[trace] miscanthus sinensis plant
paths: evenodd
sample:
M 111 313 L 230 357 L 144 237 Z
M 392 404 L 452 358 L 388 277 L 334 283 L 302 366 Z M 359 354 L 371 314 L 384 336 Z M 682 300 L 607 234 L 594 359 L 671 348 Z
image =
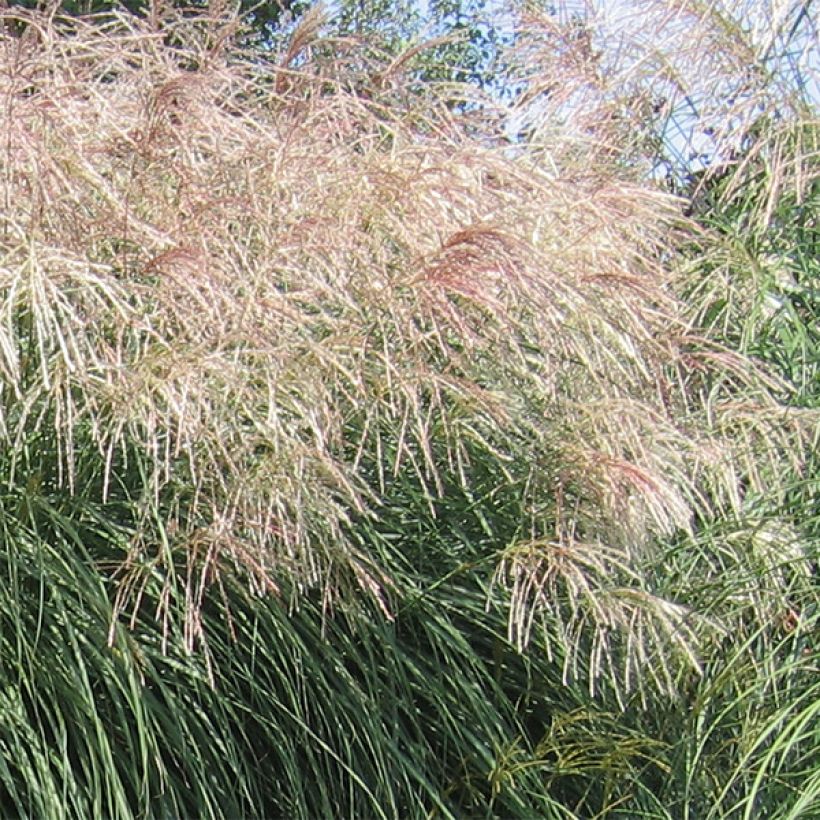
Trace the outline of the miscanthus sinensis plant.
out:
M 620 127 L 589 42 L 579 26 L 530 17 L 511 66 L 524 90 L 511 107 L 466 88 L 419 83 L 411 68 L 422 50 L 385 58 L 351 38 L 324 37 L 321 9 L 307 13 L 284 46 L 268 53 L 243 45 L 242 25 L 230 12 L 184 14 L 157 3 L 145 19 L 118 13 L 83 19 L 5 9 L 0 57 L 2 204 L 0 231 L 0 350 L 3 524 L 8 604 L 4 707 L 15 719 L 5 746 L 38 749 L 4 774 L 3 799 L 18 810 L 133 812 L 203 812 L 211 817 L 264 809 L 294 816 L 414 816 L 421 812 L 496 811 L 559 817 L 620 803 L 613 776 L 648 774 L 639 791 L 645 800 L 670 764 L 671 730 L 618 722 L 612 715 L 627 705 L 663 704 L 696 686 L 739 623 L 789 616 L 791 576 L 811 577 L 804 543 L 782 510 L 754 532 L 754 549 L 731 553 L 750 528 L 720 532 L 720 521 L 745 522 L 755 498 L 787 499 L 817 418 L 788 404 L 789 382 L 714 330 L 714 311 L 701 310 L 705 269 L 681 262 L 677 249 L 710 246 L 710 238 L 650 176 L 635 132 Z M 673 797 L 686 801 L 702 771 L 683 767 Z M 568 78 L 565 63 L 580 71 L 575 94 L 550 92 Z M 55 666 L 40 666 L 38 647 L 49 647 Z M 752 552 L 763 569 L 735 566 Z M 52 757 L 75 743 L 79 759 Z M 268 755 L 276 762 L 263 773 L 253 763 Z M 116 749 L 138 762 L 123 770 Z M 511 122 L 529 134 L 513 140 Z
M 734 362 L 754 360 L 769 380 L 768 388 L 808 432 L 802 447 L 784 448 L 777 460 L 750 458 L 745 468 L 759 480 L 744 484 L 741 502 L 697 523 L 694 534 L 672 539 L 650 560 L 659 591 L 724 625 L 725 636 L 701 652 L 703 674 L 670 708 L 657 710 L 655 729 L 639 718 L 643 730 L 669 744 L 668 770 L 651 792 L 624 804 L 623 815 L 706 817 L 809 816 L 820 806 L 820 746 L 815 729 L 818 655 L 813 639 L 818 626 L 818 397 L 817 205 L 818 183 L 818 37 L 810 3 L 592 3 L 579 15 L 562 8 L 557 15 L 534 17 L 520 30 L 524 51 L 516 69 L 526 91 L 515 102 L 511 122 L 549 157 L 556 128 L 571 127 L 584 155 L 660 179 L 686 198 L 685 211 L 698 225 L 680 249 L 681 277 L 675 287 L 698 334 Z M 711 418 L 729 437 L 762 455 L 754 440 L 773 442 L 773 433 L 757 426 L 759 399 L 750 400 L 749 382 L 704 382 L 690 369 L 688 384 L 708 407 L 721 403 L 727 412 Z

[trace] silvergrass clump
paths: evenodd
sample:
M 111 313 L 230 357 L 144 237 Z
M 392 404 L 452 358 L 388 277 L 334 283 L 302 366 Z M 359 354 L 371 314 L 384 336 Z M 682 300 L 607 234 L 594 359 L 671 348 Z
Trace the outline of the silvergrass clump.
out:
M 801 428 L 777 402 L 775 385 L 747 359 L 700 336 L 680 298 L 679 272 L 669 264 L 669 244 L 690 230 L 677 201 L 611 158 L 606 140 L 589 131 L 582 155 L 574 125 L 558 121 L 529 145 L 509 146 L 504 134 L 475 127 L 476 110 L 459 114 L 430 88 L 422 98 L 404 83 L 401 60 L 384 67 L 349 40 L 322 39 L 319 11 L 307 16 L 280 54 L 242 50 L 240 23 L 231 16 L 190 16 L 168 9 L 145 20 L 121 14 L 79 20 L 4 9 L 4 18 L 25 25 L 23 36 L 2 35 L 2 325 L 0 339 L 4 436 L 12 454 L 9 483 L 25 481 L 39 446 L 53 457 L 53 485 L 104 503 L 116 497 L 130 512 L 128 558 L 120 568 L 119 609 L 136 617 L 153 572 L 185 589 L 187 648 L 207 639 L 199 618 L 209 595 L 217 595 L 225 570 L 239 571 L 260 594 L 318 595 L 326 609 L 355 593 L 372 599 L 387 619 L 402 605 L 393 576 L 356 533 L 367 520 L 378 520 L 400 473 L 412 474 L 419 503 L 435 513 L 453 487 L 469 494 L 478 464 L 491 465 L 498 492 L 511 487 L 526 497 L 516 538 L 493 546 L 494 581 L 510 598 L 509 637 L 523 649 L 538 622 L 563 651 L 567 678 L 583 666 L 592 685 L 606 674 L 619 689 L 672 648 L 695 667 L 701 623 L 680 604 L 657 597 L 640 568 L 662 540 L 719 511 L 739 511 L 746 492 L 778 491 L 769 465 L 800 452 Z M 673 672 L 663 659 L 657 683 L 673 689 Z M 171 616 L 160 595 L 156 617 Z
M 73 20 L 5 9 L 0 68 L 3 180 L 0 346 L 0 712 L 0 813 L 7 816 L 398 817 L 799 817 L 817 814 L 818 520 L 812 454 L 803 452 L 818 407 L 811 131 L 771 118 L 728 139 L 685 202 L 658 192 L 656 144 L 617 124 L 591 96 L 571 96 L 516 143 L 511 125 L 537 94 L 503 105 L 471 91 L 407 81 L 418 50 L 385 60 L 355 40 L 323 37 L 323 14 L 314 11 L 277 52 L 245 51 L 242 28 L 231 15 L 178 13 L 157 2 L 147 20 L 115 15 Z M 719 64 L 717 7 L 653 2 L 652 45 L 685 42 L 692 66 Z M 558 36 L 560 60 L 594 74 L 599 43 L 577 20 L 532 17 L 517 56 L 535 81 L 555 67 L 529 62 L 532 42 Z M 750 258 L 794 276 L 768 319 L 744 310 L 765 300 Z M 627 68 L 640 86 L 653 83 L 651 64 L 626 48 Z M 694 25 L 712 27 L 712 34 L 689 40 Z

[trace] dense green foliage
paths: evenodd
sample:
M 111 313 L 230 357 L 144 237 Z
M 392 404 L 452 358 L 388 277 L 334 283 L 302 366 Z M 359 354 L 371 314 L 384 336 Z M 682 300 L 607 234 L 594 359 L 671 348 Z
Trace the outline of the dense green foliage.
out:
M 325 39 L 327 17 L 312 10 L 260 51 L 227 8 L 166 17 L 162 39 L 142 16 L 57 17 L 17 8 L 3 14 L 30 30 L 2 32 L 2 210 L 0 233 L 0 814 L 5 817 L 698 818 L 814 817 L 820 810 L 820 587 L 818 260 L 818 122 L 772 75 L 747 75 L 756 40 L 727 14 L 674 15 L 658 1 L 644 20 L 650 40 L 627 41 L 599 20 L 527 10 L 489 85 L 474 73 L 482 3 L 438 4 L 440 29 L 467 27 L 466 41 L 417 50 L 418 19 L 355 21 L 350 5 Z M 716 135 L 705 172 L 669 175 L 681 198 L 662 189 L 663 136 L 698 89 L 718 88 L 707 74 L 748 86 L 730 112 L 698 97 L 698 128 Z M 780 23 L 794 37 L 804 4 L 795 4 Z M 715 133 L 721 120 L 746 124 Z

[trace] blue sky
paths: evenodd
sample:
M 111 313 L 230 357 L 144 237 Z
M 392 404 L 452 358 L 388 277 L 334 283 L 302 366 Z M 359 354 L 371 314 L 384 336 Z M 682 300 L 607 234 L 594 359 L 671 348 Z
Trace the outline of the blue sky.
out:
M 769 56 L 768 62 L 752 69 L 777 73 L 786 86 L 801 86 L 814 105 L 820 109 L 820 46 L 812 10 L 816 0 L 647 0 L 547 0 L 564 22 L 575 15 L 596 21 L 599 37 L 598 48 L 613 56 L 606 70 L 631 82 L 634 70 L 643 64 L 662 65 L 675 80 L 669 82 L 669 96 L 677 95 L 677 102 L 665 133 L 666 142 L 681 154 L 682 161 L 693 171 L 702 160 L 710 161 L 716 141 L 712 134 L 731 140 L 731 130 L 759 116 L 754 94 L 744 90 L 743 71 L 748 71 L 749 61 L 741 59 L 734 64 L 708 49 L 693 49 L 691 60 L 687 52 L 687 41 L 699 16 L 708 17 L 724 39 L 735 31 L 739 52 L 749 43 L 752 54 Z M 504 0 L 485 0 L 485 22 L 508 35 L 512 34 L 512 16 L 504 10 L 510 4 Z M 520 111 L 514 114 L 510 131 L 515 132 L 528 114 Z M 429 15 L 430 0 L 414 0 L 423 17 Z M 654 91 L 662 87 L 657 83 L 657 75 L 650 81 Z M 769 99 L 770 109 L 778 104 L 776 94 Z M 327 3 L 331 11 L 339 6 L 340 0 Z M 787 33 L 776 39 L 771 34 L 777 31 Z M 784 44 L 794 28 L 797 32 Z

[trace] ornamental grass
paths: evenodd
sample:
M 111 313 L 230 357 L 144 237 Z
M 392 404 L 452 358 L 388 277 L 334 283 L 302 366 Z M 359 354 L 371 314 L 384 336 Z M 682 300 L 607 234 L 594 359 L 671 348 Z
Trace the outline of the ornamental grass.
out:
M 525 16 L 509 69 L 526 90 L 509 104 L 489 91 L 418 80 L 422 46 L 397 57 L 350 36 L 334 36 L 326 12 L 309 10 L 283 44 L 260 49 L 229 9 L 183 12 L 156 2 L 144 18 L 117 12 L 83 18 L 5 8 L 0 46 L 0 390 L 2 574 L 0 797 L 3 812 L 42 816 L 532 817 L 649 816 L 661 805 L 748 815 L 760 795 L 797 809 L 820 794 L 816 770 L 809 798 L 792 792 L 817 748 L 807 632 L 816 621 L 817 517 L 806 516 L 817 403 L 803 359 L 799 379 L 746 342 L 759 284 L 747 291 L 725 253 L 732 208 L 761 223 L 805 205 L 813 148 L 785 151 L 779 131 L 743 164 L 730 157 L 735 133 L 719 144 L 728 186 L 708 174 L 690 203 L 712 202 L 712 222 L 657 180 L 645 138 L 614 115 L 650 82 L 668 83 L 674 60 L 656 75 L 626 50 L 633 87 L 560 18 Z M 741 175 L 772 157 L 753 208 L 738 200 Z M 707 35 L 691 47 L 716 60 Z M 744 711 L 750 697 L 762 706 L 760 720 Z M 789 171 L 798 188 L 773 188 Z M 811 322 L 794 306 L 811 344 Z M 718 37 L 713 20 L 694 20 Z M 563 96 L 548 89 L 568 77 Z

